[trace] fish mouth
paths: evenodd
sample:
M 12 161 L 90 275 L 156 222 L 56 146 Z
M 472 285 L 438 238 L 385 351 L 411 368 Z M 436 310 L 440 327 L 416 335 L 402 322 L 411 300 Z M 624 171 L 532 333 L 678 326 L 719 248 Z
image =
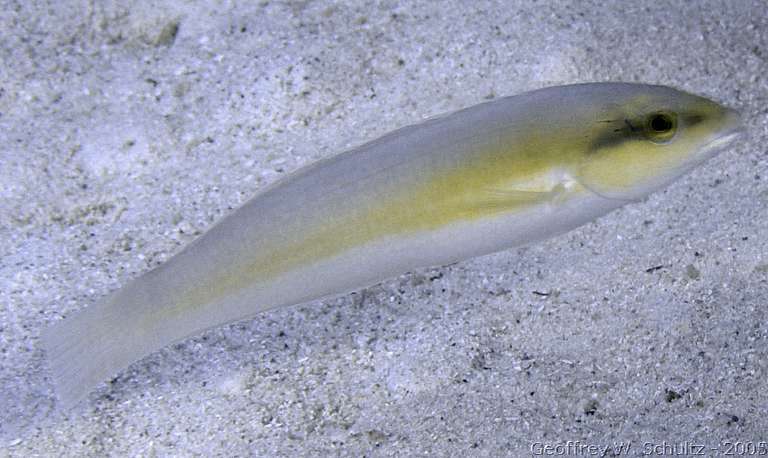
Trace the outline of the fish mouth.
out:
M 723 117 L 727 127 L 723 129 L 708 142 L 700 148 L 698 156 L 704 159 L 709 159 L 721 151 L 727 146 L 731 144 L 735 139 L 745 133 L 746 129 L 742 123 L 740 113 L 734 109 L 726 108 Z
M 712 115 L 713 121 L 718 127 L 697 149 L 691 156 L 691 161 L 688 165 L 698 165 L 707 160 L 713 157 L 720 152 L 746 131 L 742 121 L 741 115 L 738 110 L 723 106 L 718 106 L 717 114 Z
M 696 162 L 697 164 L 711 158 L 716 155 L 732 143 L 739 137 L 744 134 L 746 129 L 742 126 L 739 125 L 730 129 L 719 135 L 701 147 L 697 155 L 700 160 Z

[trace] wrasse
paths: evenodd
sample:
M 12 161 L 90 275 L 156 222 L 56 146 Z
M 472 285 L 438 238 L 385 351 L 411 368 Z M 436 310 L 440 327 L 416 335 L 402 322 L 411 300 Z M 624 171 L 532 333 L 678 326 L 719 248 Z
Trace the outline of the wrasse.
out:
M 395 131 L 369 143 L 308 166 L 265 189 L 158 268 L 151 270 L 89 308 L 52 326 L 42 335 L 58 395 L 65 408 L 76 404 L 104 380 L 156 350 L 210 328 L 246 318 L 269 309 L 293 305 L 350 292 L 420 267 L 443 265 L 536 241 L 570 230 L 664 186 L 714 155 L 740 133 L 738 113 L 707 99 L 662 86 L 616 83 L 594 83 L 547 88 L 485 103 Z

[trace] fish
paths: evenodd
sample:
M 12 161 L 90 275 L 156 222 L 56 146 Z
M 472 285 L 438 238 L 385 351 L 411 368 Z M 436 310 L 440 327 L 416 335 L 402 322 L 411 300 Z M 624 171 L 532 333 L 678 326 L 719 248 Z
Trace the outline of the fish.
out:
M 602 82 L 549 87 L 490 101 L 393 131 L 379 138 L 303 168 L 263 190 L 164 263 L 83 310 L 53 324 L 41 333 L 56 397 L 64 409 L 76 406 L 104 381 L 157 350 L 216 326 L 250 318 L 267 310 L 343 295 L 420 268 L 440 266 L 538 241 L 571 230 L 664 187 L 724 149 L 742 132 L 739 113 L 712 100 L 665 86 L 634 83 Z

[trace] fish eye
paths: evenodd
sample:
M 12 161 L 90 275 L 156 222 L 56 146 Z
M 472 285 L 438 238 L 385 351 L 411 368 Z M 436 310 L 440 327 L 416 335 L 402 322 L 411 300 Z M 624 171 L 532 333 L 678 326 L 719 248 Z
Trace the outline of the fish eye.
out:
M 674 136 L 677 125 L 676 118 L 673 113 L 660 112 L 649 114 L 646 121 L 646 135 L 650 140 L 658 143 L 662 143 L 668 141 Z
M 651 127 L 654 132 L 666 132 L 672 129 L 673 124 L 671 118 L 663 114 L 657 114 L 652 116 L 649 123 Z

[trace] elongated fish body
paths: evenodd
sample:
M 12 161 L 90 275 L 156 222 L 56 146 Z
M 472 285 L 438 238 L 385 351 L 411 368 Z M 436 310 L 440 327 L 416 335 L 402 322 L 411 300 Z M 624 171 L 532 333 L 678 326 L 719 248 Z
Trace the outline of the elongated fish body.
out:
M 736 113 L 711 101 L 666 87 L 617 83 L 596 83 L 549 88 L 495 100 L 392 132 L 376 140 L 303 169 L 263 191 L 164 264 L 143 275 L 95 305 L 47 329 L 43 336 L 57 392 L 64 406 L 73 406 L 98 384 L 153 351 L 214 326 L 250 317 L 258 312 L 349 292 L 419 267 L 442 265 L 536 241 L 571 229 L 660 188 L 714 154 L 736 135 L 739 120 Z

